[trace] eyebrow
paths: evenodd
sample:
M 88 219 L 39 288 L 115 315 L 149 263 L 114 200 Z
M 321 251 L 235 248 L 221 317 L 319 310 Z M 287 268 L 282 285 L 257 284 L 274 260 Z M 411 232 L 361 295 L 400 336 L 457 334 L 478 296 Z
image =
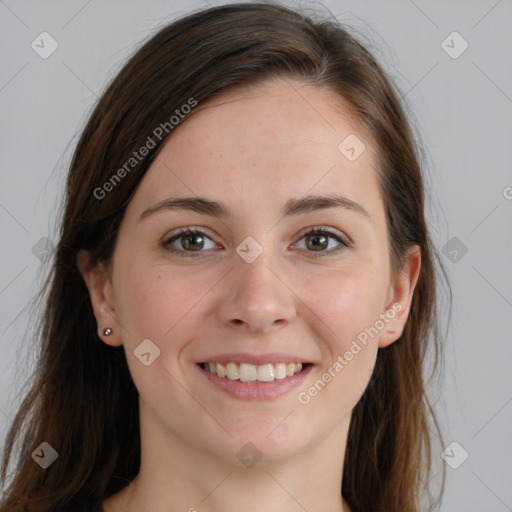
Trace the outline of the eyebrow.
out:
M 358 203 L 342 195 L 335 194 L 325 196 L 311 195 L 298 199 L 291 199 L 285 204 L 280 213 L 284 217 L 294 216 L 320 210 L 331 208 L 342 208 L 359 214 L 370 220 L 371 218 L 368 212 Z M 144 211 L 139 218 L 139 222 L 145 218 L 158 212 L 171 210 L 186 211 L 191 211 L 210 216 L 222 218 L 230 217 L 232 213 L 226 205 L 204 197 L 196 196 L 192 197 L 174 197 L 168 198 L 157 203 Z

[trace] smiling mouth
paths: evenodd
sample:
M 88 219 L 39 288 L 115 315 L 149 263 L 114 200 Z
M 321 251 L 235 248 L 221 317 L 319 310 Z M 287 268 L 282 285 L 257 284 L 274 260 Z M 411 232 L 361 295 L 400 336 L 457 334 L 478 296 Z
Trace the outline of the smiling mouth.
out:
M 199 366 L 204 370 L 220 377 L 235 381 L 248 382 L 271 382 L 288 378 L 304 371 L 312 363 L 280 363 L 259 365 L 255 365 L 247 363 L 238 364 L 233 362 L 227 363 L 200 363 Z

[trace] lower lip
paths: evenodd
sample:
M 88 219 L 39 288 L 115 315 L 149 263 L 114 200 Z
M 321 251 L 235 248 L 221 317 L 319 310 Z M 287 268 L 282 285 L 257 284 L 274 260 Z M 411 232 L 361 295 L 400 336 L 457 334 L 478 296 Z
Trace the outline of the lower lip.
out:
M 312 369 L 314 365 L 309 365 L 302 371 L 292 376 L 270 382 L 243 382 L 239 380 L 232 380 L 226 377 L 222 377 L 205 370 L 198 365 L 196 365 L 203 376 L 218 389 L 235 398 L 248 401 L 265 400 L 269 400 L 277 398 L 287 393 L 296 388 L 301 384 Z

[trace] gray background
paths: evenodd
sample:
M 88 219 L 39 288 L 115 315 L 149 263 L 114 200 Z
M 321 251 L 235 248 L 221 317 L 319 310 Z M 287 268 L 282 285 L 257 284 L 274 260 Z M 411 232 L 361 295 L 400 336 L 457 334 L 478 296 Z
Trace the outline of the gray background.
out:
M 429 214 L 433 235 L 451 276 L 454 295 L 452 324 L 446 339 L 446 380 L 437 409 L 444 429 L 445 443 L 436 455 L 437 464 L 444 464 L 440 451 L 451 443 L 444 459 L 457 469 L 447 466 L 447 489 L 441 511 L 512 512 L 512 374 L 512 235 L 512 0 L 451 1 L 399 0 L 387 1 L 324 1 L 333 16 L 359 30 L 406 96 L 426 149 L 432 192 Z M 34 352 L 27 326 L 32 313 L 25 307 L 39 288 L 49 265 L 42 255 L 49 240 L 56 242 L 56 211 L 72 149 L 94 102 L 110 79 L 139 42 L 151 35 L 157 27 L 193 9 L 226 2 L 170 0 L 118 1 L 0 1 L 0 109 L 1 184 L 0 193 L 0 222 L 3 248 L 0 257 L 0 438 L 2 442 L 20 399 L 20 386 L 33 365 Z M 30 45 L 46 30 L 60 45 L 46 60 L 40 57 Z M 326 11 L 320 3 L 287 2 Z M 449 35 L 456 30 L 469 45 L 463 54 L 464 40 Z

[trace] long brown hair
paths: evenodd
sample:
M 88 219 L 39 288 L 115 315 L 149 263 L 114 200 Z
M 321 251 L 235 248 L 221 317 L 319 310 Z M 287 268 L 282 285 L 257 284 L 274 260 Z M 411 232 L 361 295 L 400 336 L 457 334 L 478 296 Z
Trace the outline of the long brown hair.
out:
M 353 511 L 419 512 L 421 495 L 427 493 L 432 463 L 432 437 L 429 426 L 442 436 L 427 393 L 427 379 L 424 372 L 427 355 L 433 353 L 433 369 L 440 367 L 442 338 L 439 331 L 436 283 L 440 275 L 435 267 L 436 259 L 443 276 L 447 277 L 430 238 L 424 217 L 425 191 L 417 141 L 413 133 L 399 91 L 363 44 L 339 23 L 325 19 L 315 19 L 275 3 L 245 3 L 220 6 L 190 14 L 162 28 L 140 47 L 108 86 L 91 115 L 78 142 L 69 171 L 59 239 L 51 269 L 40 295 L 45 307 L 38 326 L 38 366 L 6 438 L 1 478 L 6 486 L 7 468 L 17 439 L 22 439 L 11 482 L 0 505 L 0 512 L 82 511 L 99 507 L 103 500 L 127 485 L 139 472 L 140 452 L 138 393 L 131 377 L 122 346 L 113 348 L 100 341 L 88 291 L 75 262 L 79 249 L 91 250 L 92 264 L 110 261 L 125 208 L 172 129 L 166 130 L 151 151 L 111 186 L 115 190 L 107 194 L 97 193 L 132 156 L 160 124 L 168 123 L 173 113 L 192 98 L 200 104 L 234 88 L 270 78 L 294 79 L 336 92 L 350 106 L 357 120 L 369 131 L 379 155 L 377 174 L 385 204 L 393 269 L 398 271 L 408 247 L 417 243 L 421 248 L 421 268 L 405 330 L 399 340 L 378 352 L 376 366 L 368 386 L 352 414 L 340 491 Z M 56 449 L 59 458 L 45 471 L 29 456 L 44 441 Z M 436 502 L 430 498 L 429 510 Z

